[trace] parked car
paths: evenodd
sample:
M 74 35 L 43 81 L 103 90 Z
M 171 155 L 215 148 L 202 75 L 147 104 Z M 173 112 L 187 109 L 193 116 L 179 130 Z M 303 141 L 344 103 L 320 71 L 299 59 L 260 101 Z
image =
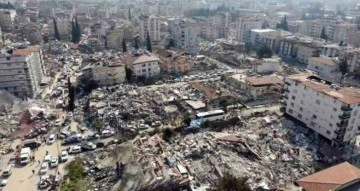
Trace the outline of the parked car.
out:
M 81 147 L 83 150 L 95 150 L 97 147 L 94 143 L 85 141 L 86 142 L 82 142 Z
M 0 188 L 5 187 L 7 184 L 8 180 L 6 179 L 0 179 Z
M 89 135 L 84 139 L 87 141 L 95 140 L 99 138 L 101 136 L 97 134 L 91 134 Z
M 40 169 L 39 174 L 46 174 L 46 173 L 49 169 L 49 164 L 47 162 L 43 162 L 41 165 Z
M 50 155 L 46 155 L 44 158 L 43 162 L 50 163 L 52 158 L 52 156 Z
M 63 144 L 69 144 L 78 143 L 82 141 L 82 135 L 80 134 L 75 134 L 77 135 L 73 135 L 65 139 L 65 140 Z
M 77 145 L 72 147 L 71 147 L 69 151 L 70 154 L 75 154 L 83 152 L 82 151 L 82 150 L 81 146 Z
M 50 145 L 54 143 L 56 139 L 56 138 L 55 134 L 51 134 L 48 139 L 47 144 L 51 144 Z
M 7 166 L 5 170 L 4 169 L 2 175 L 3 177 L 7 177 L 11 176 L 12 172 L 12 168 L 15 166 L 12 164 L 11 164 Z
M 23 147 L 30 147 L 31 149 L 35 149 L 39 147 L 41 144 L 40 142 L 35 139 L 28 139 L 23 142 Z
M 58 166 L 58 157 L 52 157 L 50 164 L 51 167 L 54 168 Z
M 101 142 L 97 142 L 96 144 L 97 148 L 101 148 L 106 146 L 105 143 Z
M 67 161 L 69 156 L 68 157 L 68 152 L 64 150 L 61 152 L 60 158 L 59 156 L 60 160 L 60 162 L 64 162 Z
M 101 136 L 104 138 L 110 137 L 114 135 L 116 133 L 114 131 L 106 130 L 105 130 L 101 132 Z

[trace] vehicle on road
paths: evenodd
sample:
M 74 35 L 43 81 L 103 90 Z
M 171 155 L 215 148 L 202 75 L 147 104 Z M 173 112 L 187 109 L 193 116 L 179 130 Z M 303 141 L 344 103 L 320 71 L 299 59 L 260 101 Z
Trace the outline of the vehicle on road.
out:
M 73 135 L 65 139 L 64 143 L 62 144 L 64 145 L 69 144 L 78 143 L 82 141 L 82 135 L 80 134 L 75 134 L 77 135 Z
M 30 149 L 34 149 L 38 148 L 41 144 L 40 142 L 35 139 L 28 139 L 24 141 L 23 142 L 23 147 L 29 147 Z
M 101 132 L 101 137 L 105 138 L 113 136 L 115 133 L 114 131 L 106 130 L 105 130 Z
M 69 154 L 75 154 L 83 152 L 82 151 L 82 150 L 81 146 L 77 145 L 72 147 L 71 147 L 69 151 Z
M 51 145 L 52 144 L 55 142 L 56 138 L 55 134 L 51 134 L 48 139 L 47 144 Z
M 12 164 L 10 164 L 10 166 L 9 164 L 3 172 L 2 175 L 3 177 L 7 177 L 11 176 L 12 172 L 12 168 L 15 166 Z
M 87 150 L 95 150 L 97 147 L 94 143 L 85 141 L 81 143 L 81 146 L 82 150 L 86 151 Z
M 50 162 L 50 166 L 53 168 L 57 167 L 58 165 L 58 161 L 59 163 L 58 158 L 59 157 L 52 157 Z
M 0 188 L 5 187 L 7 184 L 8 180 L 6 179 L 0 179 Z
M 47 162 L 43 162 L 41 165 L 40 169 L 39 174 L 46 174 L 46 173 L 49 169 L 49 164 Z
M 30 161 L 31 155 L 31 151 L 30 147 L 25 147 L 27 148 L 22 148 L 20 152 L 20 164 L 25 165 L 29 163 Z
M 61 152 L 60 158 L 59 156 L 60 160 L 60 162 L 64 162 L 67 161 L 69 156 L 68 157 L 68 152 L 64 150 Z
M 52 158 L 52 156 L 50 155 L 46 155 L 44 158 L 43 162 L 45 162 L 50 163 Z
M 87 141 L 96 140 L 101 136 L 97 134 L 92 134 L 88 135 L 85 139 Z
M 44 189 L 48 188 L 51 184 L 50 180 L 49 182 L 49 177 L 47 176 L 42 176 L 40 182 L 38 184 L 38 188 L 42 190 L 43 189 Z

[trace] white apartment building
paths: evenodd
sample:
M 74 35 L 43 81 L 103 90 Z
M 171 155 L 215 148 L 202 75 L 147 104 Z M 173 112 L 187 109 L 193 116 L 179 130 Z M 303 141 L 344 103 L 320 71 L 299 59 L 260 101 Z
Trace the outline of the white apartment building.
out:
M 249 41 L 253 47 L 257 48 L 261 47 L 262 44 L 265 44 L 272 49 L 274 48 L 276 40 L 277 40 L 278 36 L 278 32 L 272 29 L 252 29 L 250 33 L 250 41 Z
M 41 48 L 38 46 L 31 46 L 26 48 L 13 50 L 13 52 L 2 53 L 0 56 L 0 88 L 9 92 L 20 98 L 24 98 L 28 97 L 33 98 L 38 94 L 39 88 L 43 75 L 43 58 Z
M 142 42 L 145 42 L 147 37 L 148 32 L 151 40 L 152 41 L 156 42 L 160 41 L 160 37 L 161 33 L 160 28 L 161 30 L 161 24 L 160 19 L 158 16 L 153 15 L 149 16 L 146 16 L 140 19 L 140 38 Z
M 160 68 L 159 64 L 160 60 L 158 57 L 153 54 L 149 53 L 146 53 L 142 54 L 134 54 L 130 55 L 128 54 L 123 56 L 124 61 L 132 71 L 133 73 L 133 77 L 136 78 L 142 76 L 143 76 L 147 78 L 155 76 L 159 74 L 160 72 Z
M 267 73 L 276 72 L 280 71 L 281 67 L 280 66 L 281 61 L 280 58 L 276 57 L 272 57 L 274 58 L 265 58 L 254 62 L 254 67 L 253 65 L 254 71 L 254 72 L 259 73 Z
M 316 76 L 312 76 L 308 74 L 298 74 L 296 75 L 285 77 L 284 87 L 285 93 L 283 93 L 285 112 L 289 115 L 304 123 L 309 128 L 316 132 L 316 135 L 320 135 L 331 141 L 332 145 L 336 145 L 340 146 L 347 144 L 355 138 L 360 124 L 360 120 L 359 116 L 360 112 L 360 89 L 348 87 L 340 87 Z
M 251 29 L 261 29 L 261 27 L 263 23 L 263 19 L 262 19 L 258 17 L 240 17 L 238 20 L 237 24 L 236 35 L 236 40 L 240 42 L 249 42 L 250 40 Z
M 176 46 L 184 50 L 188 53 L 194 55 L 198 54 L 198 42 L 199 44 L 198 37 L 198 28 L 196 22 L 188 21 L 190 20 L 178 19 L 169 19 L 169 28 L 172 36 L 174 40 Z
M 333 82 L 339 82 L 341 77 L 341 73 L 339 71 L 339 67 L 337 62 L 331 58 L 327 57 L 312 57 L 308 58 L 308 64 L 307 69 L 308 69 L 317 73 L 320 77 Z
M 121 63 L 112 63 L 100 62 L 98 63 L 92 63 L 84 67 L 82 70 L 83 77 L 87 78 L 94 81 L 95 82 L 100 86 L 111 86 L 119 84 L 125 82 L 126 76 L 125 68 L 123 64 Z
M 11 31 L 14 27 L 14 23 L 16 15 L 17 15 L 15 10 L 12 10 L 0 9 L 0 25 L 2 30 L 6 32 L 11 32 Z

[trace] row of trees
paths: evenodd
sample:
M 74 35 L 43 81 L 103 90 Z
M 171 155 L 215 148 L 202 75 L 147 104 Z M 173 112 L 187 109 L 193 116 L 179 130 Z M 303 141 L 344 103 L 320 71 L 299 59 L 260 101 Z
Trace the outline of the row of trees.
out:
M 79 43 L 81 38 L 81 32 L 79 24 L 76 17 L 72 20 L 71 24 L 72 26 L 72 33 L 71 42 L 75 43 Z M 56 40 L 60 41 L 61 39 L 61 37 L 58 28 L 57 23 L 55 18 L 53 19 L 54 31 L 54 35 Z

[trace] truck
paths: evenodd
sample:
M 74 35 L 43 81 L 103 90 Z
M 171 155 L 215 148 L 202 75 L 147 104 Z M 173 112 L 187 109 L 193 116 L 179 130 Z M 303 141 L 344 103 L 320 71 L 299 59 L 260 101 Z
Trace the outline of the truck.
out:
M 25 165 L 29 163 L 31 159 L 31 151 L 30 147 L 24 147 L 26 148 L 22 148 L 20 154 L 20 164 Z

